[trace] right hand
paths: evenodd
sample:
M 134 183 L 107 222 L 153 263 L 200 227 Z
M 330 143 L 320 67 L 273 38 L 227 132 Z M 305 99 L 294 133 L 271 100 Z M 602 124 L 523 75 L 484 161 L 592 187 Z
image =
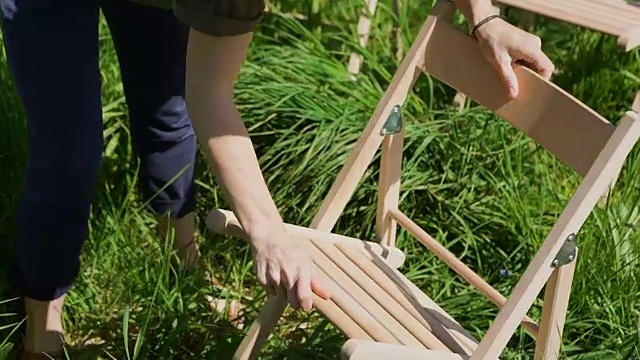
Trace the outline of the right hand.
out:
M 484 24 L 477 30 L 476 34 L 483 54 L 496 68 L 502 80 L 510 99 L 515 99 L 519 93 L 518 79 L 513 69 L 513 63 L 521 62 L 549 81 L 556 67 L 542 50 L 540 38 L 509 23 L 502 19 L 494 19 Z
M 286 293 L 289 304 L 296 310 L 301 308 L 305 311 L 310 311 L 313 307 L 313 292 L 324 299 L 329 299 L 331 295 L 326 281 L 320 277 L 321 273 L 317 270 L 310 256 L 300 240 L 292 239 L 283 229 L 261 239 L 252 241 L 252 246 L 254 261 L 254 265 L 259 281 L 270 295 L 275 295 L 283 289 Z

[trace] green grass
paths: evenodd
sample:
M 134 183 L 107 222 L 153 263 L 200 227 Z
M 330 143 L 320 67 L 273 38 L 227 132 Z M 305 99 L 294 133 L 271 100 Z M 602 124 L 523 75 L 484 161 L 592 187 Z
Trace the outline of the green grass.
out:
M 99 195 L 94 204 L 80 278 L 68 298 L 64 321 L 73 344 L 98 343 L 95 352 L 103 359 L 229 358 L 245 334 L 208 306 L 206 296 L 239 300 L 247 306 L 244 322 L 250 324 L 264 302 L 264 293 L 257 287 L 248 249 L 239 240 L 209 233 L 201 220 L 199 226 L 204 236 L 202 266 L 190 275 L 173 269 L 166 240 L 155 238 L 153 218 L 146 212 L 135 190 L 137 167 L 130 144 L 126 111 L 115 55 L 105 27 L 101 39 L 105 131 L 105 149 Z M 453 91 L 424 75 L 403 109 L 407 132 L 400 208 L 505 295 L 509 293 L 577 186 L 579 178 L 553 157 L 531 146 L 531 142 L 502 121 L 476 106 L 458 115 L 447 107 Z M 250 56 L 237 85 L 238 103 L 252 134 L 268 184 L 286 221 L 307 226 L 397 68 L 389 35 L 392 23 L 387 0 L 381 4 L 369 47 L 363 51 L 366 62 L 356 83 L 350 81 L 345 70 L 349 51 L 354 47 L 356 6 L 328 6 L 328 2 L 316 0 L 297 5 L 293 2 L 279 1 L 280 10 L 307 13 L 312 21 L 304 23 L 269 15 L 252 45 Z M 640 359 L 640 238 L 638 234 L 640 154 L 634 150 L 607 205 L 594 211 L 578 236 L 580 254 L 567 318 L 562 359 Z M 624 54 L 615 51 L 615 39 L 541 18 L 537 27 L 547 52 L 564 72 L 553 80 L 615 123 L 640 87 L 640 51 Z M 402 271 L 477 337 L 482 337 L 498 310 L 403 231 L 399 232 L 398 245 L 408 256 Z M 27 149 L 24 114 L 11 84 L 3 56 L 0 60 L 0 249 L 0 263 L 8 264 L 15 230 L 15 209 L 23 175 Z M 262 353 L 265 359 L 335 359 L 345 338 L 317 313 L 305 314 L 288 311 Z M 377 172 L 377 157 L 335 228 L 338 233 L 370 239 L 374 232 Z M 8 286 L 8 272 L 0 272 L 0 322 L 0 360 L 22 341 L 17 327 L 24 320 Z M 198 176 L 198 212 L 200 220 L 214 207 L 228 208 L 201 155 Z M 400 16 L 406 48 L 417 32 L 430 4 L 408 4 Z M 520 329 L 505 350 L 504 359 L 530 359 L 535 343 Z M 529 315 L 538 320 L 542 301 L 537 301 Z M 335 26 L 323 27 L 318 24 L 331 18 Z M 206 278 L 207 271 L 218 279 L 215 285 Z M 500 269 L 509 269 L 513 276 L 500 276 Z

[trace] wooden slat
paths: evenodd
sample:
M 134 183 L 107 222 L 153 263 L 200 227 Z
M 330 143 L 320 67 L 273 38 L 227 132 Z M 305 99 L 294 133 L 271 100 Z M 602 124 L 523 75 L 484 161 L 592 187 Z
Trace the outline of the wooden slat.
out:
M 332 249 L 333 245 L 320 242 L 311 242 L 311 254 L 318 267 L 326 274 L 330 274 L 334 281 L 346 291 L 355 301 L 359 305 L 360 311 L 369 313 L 374 318 L 378 321 L 380 326 L 385 330 L 385 333 L 393 337 L 398 344 L 407 345 L 411 345 L 425 348 L 421 342 L 405 328 L 402 325 L 397 319 L 390 315 L 386 309 L 373 298 L 371 294 L 366 292 L 356 283 L 355 278 L 365 275 L 360 271 L 348 273 L 336 265 L 335 259 L 322 252 L 322 250 L 327 248 Z M 365 331 L 369 330 L 365 327 Z
M 310 228 L 292 224 L 284 223 L 285 229 L 289 235 L 296 238 L 305 240 L 309 239 L 326 242 L 331 244 L 336 243 L 341 243 L 351 247 L 373 252 L 383 257 L 390 267 L 398 268 L 402 265 L 405 259 L 404 253 L 399 248 L 386 246 L 370 241 L 366 241 L 329 232 L 321 231 Z M 228 210 L 220 209 L 214 209 L 207 215 L 206 222 L 208 229 L 216 233 L 232 236 L 247 240 L 248 236 L 244 231 L 240 223 L 234 213 Z
M 416 286 L 397 270 L 390 267 L 376 254 L 359 251 L 347 247 L 342 244 L 335 245 L 353 262 L 359 267 L 373 280 L 377 283 L 395 300 L 404 308 L 417 318 L 420 322 L 452 351 L 459 354 L 470 356 L 478 344 L 475 338 L 467 331 L 452 317 Z
M 323 273 L 329 283 L 332 295 L 330 299 L 314 305 L 318 310 L 350 338 L 353 338 L 354 329 L 363 329 L 372 340 L 393 344 L 402 344 L 376 316 L 370 310 L 363 307 L 354 297 L 351 289 L 347 283 L 340 281 L 334 277 L 334 275 L 326 270 L 332 261 L 322 254 L 313 256 L 313 261 L 317 266 L 319 271 Z M 333 308 L 337 306 L 347 318 L 338 317 L 339 313 Z
M 325 243 L 321 241 L 310 241 L 314 248 L 312 252 L 315 257 L 324 257 L 331 259 L 331 263 L 326 263 L 323 271 L 332 275 L 343 287 L 347 288 L 352 295 L 364 308 L 378 319 L 384 327 L 388 329 L 398 340 L 401 344 L 421 347 L 428 349 L 451 351 L 413 316 L 399 305 L 381 286 L 374 281 L 359 267 L 334 245 Z M 370 263 L 370 267 L 375 266 Z
M 464 94 L 511 123 L 583 176 L 586 174 L 616 127 L 594 111 L 554 84 L 545 80 L 529 69 L 516 64 L 515 71 L 519 79 L 520 93 L 517 99 L 509 100 L 504 86 L 495 69 L 483 55 L 475 40 L 449 23 L 439 21 L 426 48 L 423 70 Z
M 433 350 L 427 350 L 415 347 L 392 345 L 366 340 L 357 340 L 351 339 L 346 342 L 341 349 L 341 360 L 463 360 L 462 356 L 448 352 Z

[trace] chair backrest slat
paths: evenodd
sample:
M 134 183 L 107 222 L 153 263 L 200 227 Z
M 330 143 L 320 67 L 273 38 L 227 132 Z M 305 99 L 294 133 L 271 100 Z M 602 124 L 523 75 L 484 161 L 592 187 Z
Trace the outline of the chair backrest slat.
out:
M 557 86 L 541 77 L 529 69 L 519 65 L 514 66 L 519 80 L 519 97 L 509 101 L 502 81 L 493 66 L 483 55 L 476 41 L 444 19 L 439 18 L 426 46 L 425 58 L 421 64 L 422 70 L 467 96 L 474 101 L 494 112 L 520 130 L 583 176 L 587 173 L 594 161 L 613 133 L 615 126 L 591 109 Z

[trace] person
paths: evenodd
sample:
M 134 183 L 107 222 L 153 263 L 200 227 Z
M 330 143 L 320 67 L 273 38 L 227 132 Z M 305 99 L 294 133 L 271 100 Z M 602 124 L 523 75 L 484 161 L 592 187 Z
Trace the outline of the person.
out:
M 177 168 L 163 168 L 167 162 L 176 161 L 179 168 L 192 163 L 193 135 L 184 106 L 211 169 L 247 235 L 259 281 L 270 294 L 285 292 L 291 307 L 308 311 L 313 307 L 313 294 L 329 299 L 331 291 L 301 244 L 288 236 L 283 221 L 267 187 L 246 127 L 235 105 L 233 89 L 253 36 L 264 10 L 264 0 L 135 0 L 141 6 L 152 6 L 172 11 L 179 22 L 189 27 L 184 74 L 181 62 L 184 29 L 157 13 L 161 20 L 150 15 L 154 11 L 123 4 L 125 0 L 105 0 L 103 5 L 117 45 L 133 127 L 139 126 L 139 136 L 133 136 L 143 154 L 150 148 L 147 171 L 157 170 L 160 179 Z M 32 357 L 44 352 L 55 353 L 61 348 L 60 338 L 50 334 L 63 332 L 60 322 L 62 300 L 76 276 L 82 240 L 85 236 L 91 189 L 96 177 L 101 146 L 96 36 L 96 1 L 74 0 L 52 0 L 23 0 L 17 9 L 15 0 L 0 0 L 4 14 L 5 46 L 20 95 L 26 105 L 31 147 L 25 193 L 22 201 L 18 250 L 19 276 L 26 299 L 28 321 L 24 355 Z M 518 95 L 518 81 L 511 64 L 521 60 L 541 75 L 549 79 L 554 65 L 542 51 L 540 39 L 498 18 L 482 23 L 475 33 L 484 54 L 502 78 L 508 95 L 513 98 Z M 191 208 L 176 205 L 190 203 L 192 174 L 188 172 L 161 202 L 175 204 L 158 210 L 176 209 L 177 219 Z M 495 13 L 490 0 L 453 0 L 472 27 Z M 166 91 L 153 106 L 144 91 L 164 86 Z M 176 160 L 161 159 L 158 150 L 176 149 Z M 108 11 L 104 6 L 110 2 L 119 4 L 121 11 Z M 70 111 L 63 104 L 72 101 L 74 106 Z M 40 226 L 33 228 L 26 225 L 38 221 Z M 154 61 L 169 62 L 163 65 L 152 65 Z M 169 135 L 169 145 L 160 141 Z M 184 80 L 184 104 L 181 99 Z
M 203 148 L 209 164 L 249 239 L 254 255 L 254 263 L 260 283 L 272 294 L 278 291 L 284 291 L 291 306 L 308 311 L 313 307 L 313 293 L 323 298 L 331 297 L 331 292 L 326 283 L 315 270 L 311 259 L 299 243 L 287 235 L 283 221 L 271 197 L 259 167 L 258 160 L 245 126 L 234 102 L 233 87 L 247 53 L 255 27 L 263 12 L 264 4 L 263 0 L 240 0 L 229 6 L 225 1 L 193 0 L 175 1 L 173 9 L 178 19 L 191 27 L 187 51 L 186 86 L 186 102 L 198 140 Z M 554 65 L 542 50 L 540 38 L 514 26 L 496 15 L 496 11 L 490 0 L 452 0 L 456 7 L 468 21 L 483 53 L 501 77 L 507 96 L 513 99 L 519 95 L 518 80 L 513 68 L 514 62 L 522 62 L 548 80 L 554 71 Z M 206 12 L 198 11 L 207 8 Z
M 173 11 L 120 0 L 0 0 L 4 48 L 15 86 L 25 109 L 28 128 L 29 153 L 24 188 L 19 205 L 14 278 L 24 300 L 27 317 L 22 357 L 43 352 L 54 354 L 61 349 L 61 313 L 65 296 L 77 277 L 82 246 L 87 236 L 91 201 L 98 178 L 103 148 L 103 124 L 101 100 L 101 75 L 99 67 L 99 9 L 103 12 L 114 42 L 129 113 L 132 142 L 140 160 L 139 183 L 141 192 L 150 209 L 159 219 L 159 239 L 174 229 L 173 245 L 185 268 L 192 268 L 200 256 L 195 239 L 194 207 L 195 203 L 194 168 L 197 142 L 184 101 L 185 57 L 189 28 L 174 17 Z

